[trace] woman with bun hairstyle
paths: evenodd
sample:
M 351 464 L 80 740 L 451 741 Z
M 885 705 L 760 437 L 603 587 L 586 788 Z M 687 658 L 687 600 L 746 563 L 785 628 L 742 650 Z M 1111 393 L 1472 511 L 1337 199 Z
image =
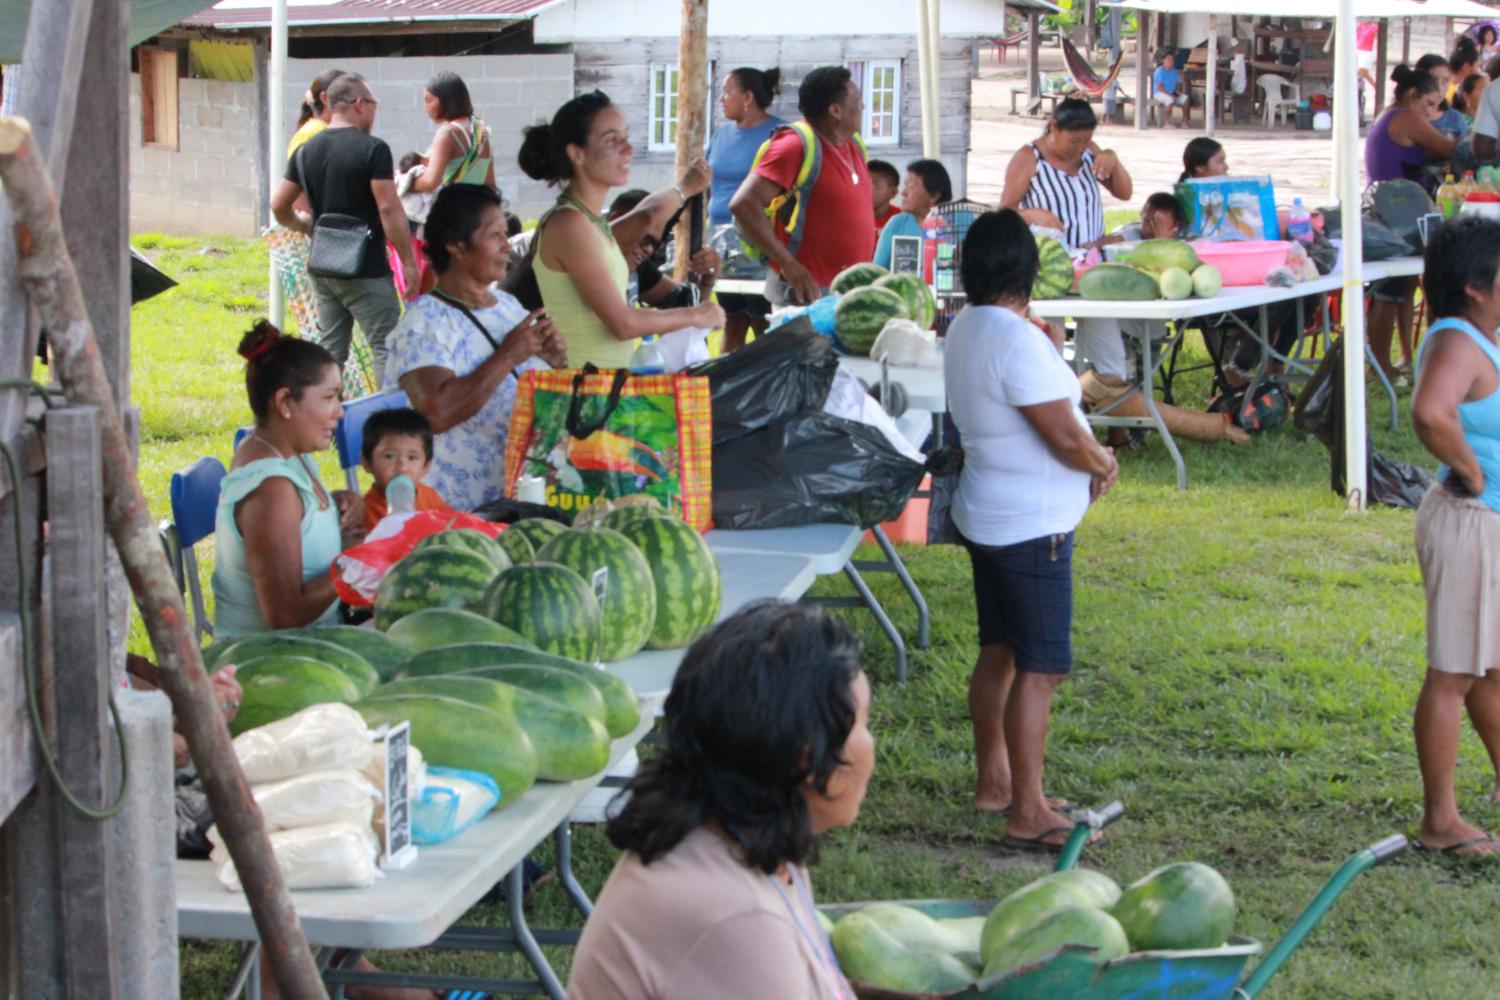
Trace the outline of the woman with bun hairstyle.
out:
M 1423 168 L 1429 163 L 1446 161 L 1452 157 L 1457 145 L 1456 140 L 1439 132 L 1432 123 L 1441 112 L 1443 97 L 1441 85 L 1433 74 L 1400 64 L 1390 76 L 1396 85 L 1392 104 L 1371 127 L 1366 139 L 1364 153 L 1368 183 L 1397 179 L 1423 180 Z
M 760 147 L 784 121 L 769 111 L 780 89 L 781 70 L 741 67 L 731 71 L 724 81 L 720 102 L 726 123 L 715 131 L 708 145 L 707 156 L 712 172 L 711 190 L 708 207 L 708 223 L 715 229 L 734 224 L 729 202 L 747 175 Z M 717 298 L 726 315 L 723 348 L 727 352 L 743 346 L 749 328 L 761 336 L 767 328 L 770 306 L 764 295 L 718 292 Z
M 664 310 L 631 308 L 626 297 L 629 269 L 621 246 L 634 246 L 648 232 L 659 233 L 684 202 L 707 188 L 711 170 L 704 159 L 691 165 L 676 184 L 650 195 L 612 227 L 603 212 L 609 189 L 628 186 L 633 152 L 624 115 L 598 90 L 570 99 L 549 122 L 527 127 L 518 157 L 520 168 L 531 178 L 562 186 L 557 203 L 538 223 L 532 251 L 535 276 L 543 303 L 563 336 L 571 368 L 591 363 L 602 369 L 627 368 L 637 339 L 687 328 L 718 328 L 724 324 L 724 312 L 714 303 Z
M 345 543 L 344 534 L 356 531 L 363 520 L 363 505 L 358 493 L 326 491 L 308 454 L 328 449 L 342 412 L 340 368 L 328 350 L 310 340 L 283 336 L 271 323 L 262 320 L 240 340 L 239 353 L 246 358 L 246 387 L 256 425 L 239 446 L 222 485 L 215 526 L 216 562 L 212 583 L 215 600 L 215 636 L 223 638 L 338 621 L 337 600 L 329 569 Z

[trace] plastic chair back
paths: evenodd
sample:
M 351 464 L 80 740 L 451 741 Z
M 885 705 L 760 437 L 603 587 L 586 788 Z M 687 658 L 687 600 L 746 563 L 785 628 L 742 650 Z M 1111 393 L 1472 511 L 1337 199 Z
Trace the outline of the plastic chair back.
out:
M 410 405 L 406 393 L 400 390 L 393 390 L 346 402 L 343 416 L 335 430 L 334 441 L 341 468 L 345 471 L 347 488 L 359 492 L 358 470 L 361 464 L 361 454 L 364 426 L 371 415 L 382 410 L 406 407 Z
M 203 457 L 172 476 L 169 492 L 173 518 L 172 527 L 163 535 L 170 554 L 175 547 L 181 562 L 175 567 L 180 585 L 184 583 L 191 600 L 195 629 L 200 643 L 204 635 L 212 636 L 213 629 L 208 617 L 194 547 L 196 543 L 213 534 L 222 481 L 227 473 L 222 463 L 214 457 Z
M 244 439 L 251 434 L 254 428 L 248 427 L 241 427 L 236 429 L 233 441 L 233 451 L 237 452 Z

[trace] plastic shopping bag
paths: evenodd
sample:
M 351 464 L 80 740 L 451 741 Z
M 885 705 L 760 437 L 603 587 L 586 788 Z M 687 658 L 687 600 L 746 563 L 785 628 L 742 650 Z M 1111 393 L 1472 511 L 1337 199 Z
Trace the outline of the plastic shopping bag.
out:
M 349 768 L 362 769 L 367 764 L 371 750 L 370 730 L 359 713 L 344 703 L 328 703 L 310 706 L 288 717 L 242 733 L 233 739 L 233 747 L 247 782 L 253 785 L 284 780 L 310 771 Z
M 870 357 L 877 362 L 885 361 L 898 366 L 915 366 L 932 353 L 936 345 L 936 335 L 934 331 L 924 330 L 910 319 L 893 318 L 885 324 L 870 350 Z
M 371 823 L 376 803 L 382 799 L 381 793 L 357 770 L 346 768 L 311 772 L 280 781 L 253 786 L 252 793 L 269 830 L 292 829 L 338 822 L 367 826 Z
M 705 328 L 687 328 L 662 335 L 657 341 L 656 345 L 662 359 L 665 371 L 672 373 L 678 372 L 691 365 L 708 360 L 711 356 L 707 342 L 708 337 L 711 331 Z
M 420 795 L 413 798 L 412 819 L 412 841 L 418 845 L 434 845 L 452 838 L 489 813 L 499 802 L 501 795 L 499 788 L 489 775 L 472 771 L 438 767 L 428 769 L 428 780 Z
M 289 890 L 367 887 L 380 875 L 377 865 L 379 848 L 369 824 L 362 827 L 347 823 L 334 823 L 269 833 L 270 847 Z M 217 878 L 227 890 L 241 892 L 241 884 L 233 862 L 216 829 L 210 832 L 210 839 L 216 845 L 209 859 L 217 865 Z
M 497 536 L 505 528 L 473 515 L 450 511 L 420 511 L 386 515 L 363 542 L 344 551 L 334 560 L 333 583 L 340 598 L 352 606 L 371 606 L 380 582 L 391 567 L 407 554 L 425 537 L 450 528 L 467 528 L 480 531 L 492 537 Z

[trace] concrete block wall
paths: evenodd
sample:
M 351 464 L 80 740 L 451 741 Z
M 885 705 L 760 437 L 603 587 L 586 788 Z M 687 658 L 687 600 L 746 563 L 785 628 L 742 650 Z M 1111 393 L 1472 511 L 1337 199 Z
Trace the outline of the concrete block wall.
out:
M 256 211 L 256 181 L 259 159 L 256 142 L 258 109 L 255 84 L 188 78 L 179 80 L 179 149 L 173 150 L 141 144 L 142 122 L 139 76 L 132 73 L 130 105 L 130 160 L 131 226 L 134 231 L 160 230 L 180 234 L 215 234 L 254 235 L 258 230 Z
M 423 111 L 422 93 L 427 80 L 440 69 L 457 73 L 467 84 L 477 113 L 491 130 L 497 184 L 514 212 L 524 218 L 535 218 L 556 200 L 547 187 L 523 176 L 515 162 L 523 128 L 540 119 L 548 119 L 575 93 L 572 54 L 532 54 L 511 56 L 390 57 L 328 60 L 289 60 L 284 98 L 288 125 L 295 123 L 302 96 L 310 80 L 330 65 L 364 75 L 379 103 L 374 134 L 388 143 L 396 161 L 409 151 L 427 152 L 436 128 Z

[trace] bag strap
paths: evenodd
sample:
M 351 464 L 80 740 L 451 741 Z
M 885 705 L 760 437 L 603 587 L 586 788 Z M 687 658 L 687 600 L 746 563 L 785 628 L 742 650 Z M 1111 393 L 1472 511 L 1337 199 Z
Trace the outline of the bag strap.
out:
M 499 344 L 466 304 L 435 287 L 431 293 L 440 300 L 461 311 L 466 318 L 476 327 L 495 352 L 499 350 Z
M 312 197 L 306 182 L 303 154 L 306 147 L 305 140 L 297 149 L 294 155 L 295 164 L 300 186 L 309 203 L 309 207 L 313 209 L 313 217 L 317 216 L 316 208 L 312 204 Z
M 584 439 L 603 428 L 618 406 L 620 396 L 630 372 L 626 367 L 616 371 L 609 396 L 601 414 L 594 420 L 586 422 L 582 420 L 582 408 L 583 398 L 581 392 L 585 377 L 598 373 L 598 369 L 590 362 L 574 377 L 572 394 L 565 426 L 570 435 L 578 439 Z

